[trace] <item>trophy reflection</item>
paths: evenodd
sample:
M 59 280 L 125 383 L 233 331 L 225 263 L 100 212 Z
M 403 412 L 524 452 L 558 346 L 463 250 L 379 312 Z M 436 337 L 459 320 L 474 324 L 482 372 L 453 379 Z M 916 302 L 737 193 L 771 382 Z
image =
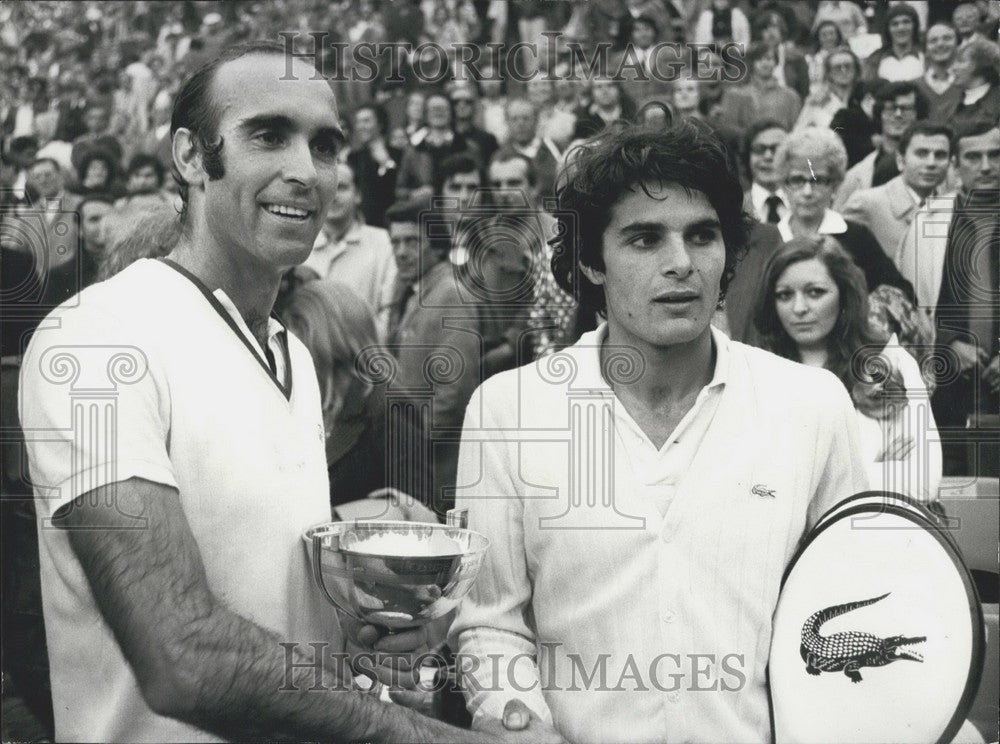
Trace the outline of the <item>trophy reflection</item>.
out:
M 325 523 L 307 530 L 304 535 L 315 583 L 326 600 L 357 621 L 384 629 L 389 633 L 421 627 L 443 617 L 455 609 L 476 580 L 490 541 L 482 535 L 464 527 L 465 511 L 451 510 L 446 524 L 397 521 L 364 520 Z

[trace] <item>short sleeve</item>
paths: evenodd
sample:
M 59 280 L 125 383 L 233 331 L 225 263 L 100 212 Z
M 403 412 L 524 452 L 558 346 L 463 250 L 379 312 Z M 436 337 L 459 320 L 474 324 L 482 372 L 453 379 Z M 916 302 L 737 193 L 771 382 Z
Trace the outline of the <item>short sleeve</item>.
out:
M 99 487 L 137 477 L 177 488 L 177 484 L 168 455 L 170 397 L 148 331 L 144 339 L 136 326 L 83 300 L 78 308 L 58 309 L 46 318 L 34 335 L 21 365 L 18 411 L 24 434 L 39 517 L 49 517 L 70 501 Z

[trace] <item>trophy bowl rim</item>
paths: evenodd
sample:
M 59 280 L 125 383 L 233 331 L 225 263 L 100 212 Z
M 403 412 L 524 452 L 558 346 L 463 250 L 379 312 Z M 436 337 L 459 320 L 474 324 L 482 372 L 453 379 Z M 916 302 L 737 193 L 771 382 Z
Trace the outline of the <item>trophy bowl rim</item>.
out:
M 482 545 L 478 548 L 450 553 L 445 553 L 428 556 L 404 556 L 353 550 L 339 547 L 338 552 L 355 556 L 369 557 L 389 560 L 412 559 L 429 560 L 477 557 L 486 553 L 491 545 L 490 539 L 478 531 L 463 527 L 458 527 L 440 523 L 423 522 L 400 520 L 359 519 L 355 520 L 331 520 L 314 525 L 303 532 L 302 536 L 307 548 L 311 548 L 317 536 L 321 536 L 321 532 L 342 525 L 348 528 L 360 525 L 373 525 L 389 527 L 409 527 L 419 526 L 441 531 L 454 531 L 467 533 Z

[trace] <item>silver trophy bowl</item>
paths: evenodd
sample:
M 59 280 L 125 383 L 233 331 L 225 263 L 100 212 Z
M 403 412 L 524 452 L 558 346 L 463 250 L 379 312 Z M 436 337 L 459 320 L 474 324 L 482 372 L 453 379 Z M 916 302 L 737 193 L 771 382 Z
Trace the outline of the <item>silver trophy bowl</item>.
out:
M 387 628 L 390 632 L 422 626 L 451 612 L 475 582 L 490 541 L 478 532 L 453 525 L 398 521 L 358 520 L 351 522 L 330 522 L 311 528 L 303 534 L 317 586 L 328 601 L 360 622 Z

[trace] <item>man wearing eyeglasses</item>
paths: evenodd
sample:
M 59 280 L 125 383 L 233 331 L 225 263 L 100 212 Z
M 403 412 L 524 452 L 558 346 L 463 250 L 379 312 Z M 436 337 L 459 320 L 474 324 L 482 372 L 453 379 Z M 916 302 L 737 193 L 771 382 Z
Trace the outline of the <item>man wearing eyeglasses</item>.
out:
M 744 138 L 743 156 L 745 169 L 751 181 L 746 208 L 762 222 L 777 224 L 788 212 L 788 199 L 782 188 L 779 175 L 775 168 L 775 155 L 779 146 L 787 136 L 788 132 L 787 128 L 777 120 L 767 119 L 756 122 L 750 126 Z
M 915 122 L 926 119 L 928 114 L 928 102 L 913 82 L 890 83 L 878 93 L 873 117 L 880 138 L 876 150 L 848 170 L 834 200 L 833 209 L 841 212 L 849 197 L 856 191 L 883 185 L 900 174 L 896 160 L 896 155 L 901 137 L 906 129 Z

